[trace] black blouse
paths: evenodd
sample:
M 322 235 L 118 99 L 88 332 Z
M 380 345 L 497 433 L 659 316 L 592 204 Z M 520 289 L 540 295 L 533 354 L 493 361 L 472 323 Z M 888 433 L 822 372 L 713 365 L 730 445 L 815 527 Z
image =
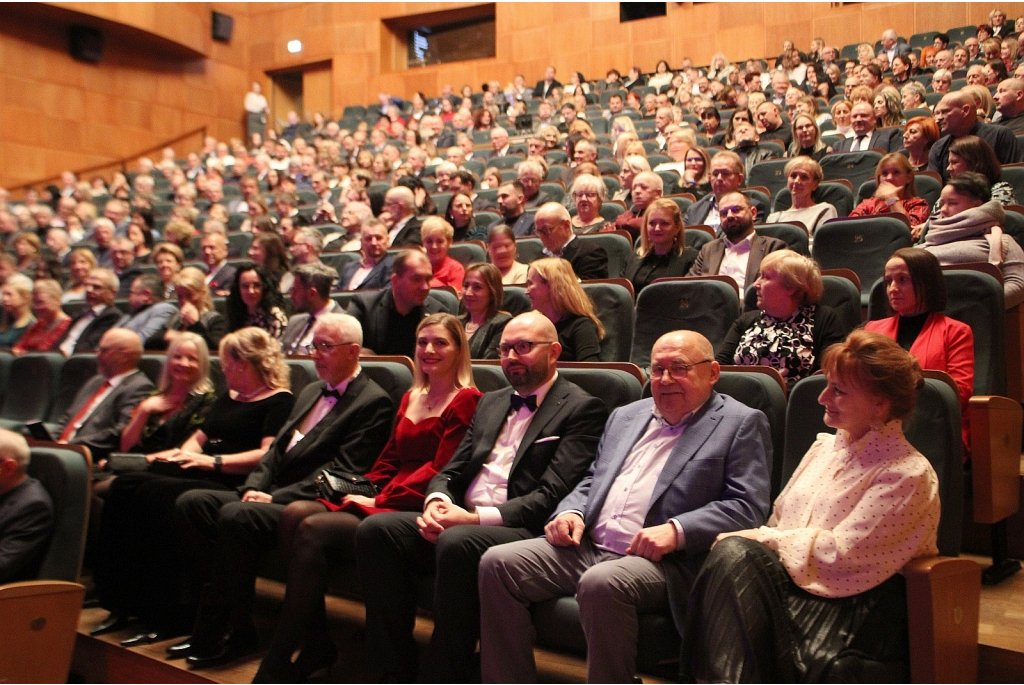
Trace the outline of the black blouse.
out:
M 632 253 L 623 270 L 622 277 L 632 281 L 636 295 L 644 288 L 658 278 L 679 277 L 685 277 L 698 256 L 698 251 L 687 246 L 682 253 L 678 254 L 673 251 L 666 255 L 660 256 L 651 251 L 646 256 L 640 257 L 637 253 Z
M 600 341 L 596 326 L 592 320 L 582 315 L 569 315 L 557 322 L 555 326 L 562 349 L 558 361 L 600 361 Z

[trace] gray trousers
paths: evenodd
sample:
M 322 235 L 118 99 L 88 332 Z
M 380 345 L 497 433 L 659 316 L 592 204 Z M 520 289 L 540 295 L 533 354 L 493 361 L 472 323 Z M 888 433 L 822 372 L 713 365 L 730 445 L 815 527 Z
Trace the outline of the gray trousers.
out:
M 585 534 L 579 547 L 555 547 L 542 538 L 495 546 L 484 554 L 479 567 L 479 584 L 481 611 L 481 662 L 483 683 L 536 683 L 537 679 L 533 650 L 535 631 L 531 620 L 530 605 L 557 597 L 576 595 L 588 649 L 587 682 L 616 683 L 631 682 L 635 676 L 638 632 L 638 613 L 666 606 L 668 601 L 664 571 L 660 564 L 635 556 L 622 556 L 597 548 Z

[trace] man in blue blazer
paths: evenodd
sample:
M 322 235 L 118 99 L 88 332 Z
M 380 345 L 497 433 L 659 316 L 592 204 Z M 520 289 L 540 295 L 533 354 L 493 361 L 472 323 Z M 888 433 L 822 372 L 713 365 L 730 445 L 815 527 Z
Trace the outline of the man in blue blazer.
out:
M 482 673 L 483 682 L 538 682 L 533 655 L 530 604 L 562 596 L 576 595 L 588 648 L 588 682 L 631 682 L 635 675 L 639 613 L 670 606 L 677 626 L 681 626 L 690 585 L 699 566 L 719 533 L 763 525 L 768 514 L 771 449 L 768 420 L 762 413 L 712 390 L 720 370 L 709 341 L 696 332 L 674 331 L 659 338 L 652 351 L 651 384 L 653 397 L 617 409 L 608 420 L 595 460 L 587 475 L 559 505 L 545 527 L 545 537 L 492 547 L 482 557 L 479 573 Z

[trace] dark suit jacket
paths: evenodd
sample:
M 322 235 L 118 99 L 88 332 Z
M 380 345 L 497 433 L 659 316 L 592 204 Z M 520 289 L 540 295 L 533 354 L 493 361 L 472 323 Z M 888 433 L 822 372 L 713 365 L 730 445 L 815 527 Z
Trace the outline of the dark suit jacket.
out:
M 422 221 L 418 218 L 414 216 L 408 220 L 392 241 L 391 246 L 395 248 L 410 246 L 422 246 L 422 237 L 420 231 Z
M 286 354 L 302 353 L 292 349 L 295 344 L 299 342 L 300 336 L 305 337 L 306 327 L 309 320 L 310 314 L 306 313 L 301 313 L 291 316 L 281 336 L 280 341 L 282 352 Z M 337 302 L 332 300 L 329 313 L 344 313 L 343 309 Z
M 54 526 L 53 505 L 50 495 L 38 480 L 30 477 L 0 497 L 0 585 L 16 581 L 35 580 Z
M 1006 127 L 1002 126 L 976 122 L 967 135 L 976 135 L 989 144 L 1002 165 L 1024 161 L 1024 156 L 1013 132 Z M 944 183 L 948 178 L 948 165 L 949 147 L 955 139 L 950 135 L 945 135 L 934 143 L 929 153 L 929 159 L 928 170 L 935 171 L 942 176 Z
M 533 97 L 541 99 L 548 97 L 552 88 L 557 87 L 561 88 L 562 84 L 558 81 L 554 79 L 547 87 L 544 79 L 538 81 L 533 90 Z
M 570 262 L 577 277 L 582 280 L 597 279 L 603 279 L 608 277 L 608 258 L 606 249 L 593 241 L 585 240 L 578 237 L 570 241 L 562 250 L 562 257 Z
M 360 290 L 369 289 L 379 289 L 388 287 L 393 268 L 393 255 L 386 255 L 371 271 L 366 278 L 356 289 Z M 336 288 L 338 290 L 347 290 L 348 283 L 359 267 L 359 261 L 351 261 L 343 266 Z
M 512 317 L 509 313 L 499 312 L 480 326 L 469 341 L 471 359 L 498 359 L 497 347 L 500 341 L 503 330 Z M 464 325 L 468 320 L 468 315 L 462 315 Z
M 684 224 L 688 226 L 700 225 L 704 224 L 710 212 L 716 201 L 713 193 L 708 193 L 688 208 L 684 215 Z M 761 222 L 765 220 L 769 212 L 769 208 L 765 206 L 762 202 L 754 198 L 749 198 L 757 210 L 757 216 L 756 221 Z
M 531 212 L 524 212 L 515 221 L 510 223 L 504 218 L 500 218 L 491 223 L 487 228 L 488 233 L 493 228 L 501 224 L 505 224 L 510 226 L 517 237 L 525 237 L 533 235 L 535 230 L 535 214 Z
M 896 152 L 903 147 L 902 128 L 893 128 L 875 129 L 872 133 L 869 140 L 869 148 L 885 150 L 887 152 Z M 845 138 L 837 142 L 833 149 L 833 153 L 847 153 L 852 151 L 852 148 L 857 139 L 856 136 L 848 138 Z
M 695 276 L 718 275 L 721 264 L 725 251 L 725 239 L 719 238 L 706 243 L 702 248 L 687 276 Z M 745 275 L 745 287 L 752 285 L 758 276 L 761 261 L 766 254 L 777 250 L 788 249 L 788 244 L 776 238 L 760 236 L 755 234 L 753 238 Z
M 509 144 L 507 151 L 503 154 L 498 154 L 498 150 L 491 149 L 486 151 L 486 159 L 491 159 L 511 155 L 519 155 L 524 157 L 527 155 L 527 151 L 523 146 L 513 145 Z
M 123 316 L 123 312 L 112 304 L 101 311 L 85 328 L 76 343 L 73 353 L 94 352 L 98 346 L 101 338 L 108 330 L 115 327 L 120 321 Z M 67 330 L 70 331 L 81 318 L 87 315 L 89 310 L 87 309 L 77 316 Z M 53 349 L 57 350 L 67 337 L 67 333 L 55 344 Z
M 134 279 L 141 275 L 142 272 L 140 268 L 134 265 L 132 265 L 119 274 L 116 274 L 119 280 L 119 288 L 117 297 L 122 298 L 127 298 L 130 293 L 130 288 Z
M 218 270 L 208 285 L 210 292 L 216 296 L 217 291 L 231 290 L 236 273 L 236 268 L 230 264 L 226 264 Z
M 389 340 L 388 324 L 389 312 L 395 308 L 390 286 L 380 291 L 355 293 L 349 304 L 347 313 L 358 319 L 362 325 L 363 335 L 363 346 L 380 354 L 382 349 L 388 349 L 384 342 Z M 438 312 L 448 312 L 443 303 L 429 295 L 420 310 L 421 317 Z M 403 347 L 405 356 L 414 357 L 415 340 L 411 339 L 407 341 L 399 341 L 399 346 Z M 395 341 L 390 341 L 393 349 Z
M 508 500 L 498 508 L 505 526 L 526 528 L 539 535 L 545 523 L 558 504 L 584 475 L 594 457 L 607 414 L 606 405 L 560 376 L 555 382 L 527 429 L 514 459 L 507 485 Z M 448 464 L 430 483 L 426 493 L 443 493 L 461 507 L 467 490 L 489 459 L 510 411 L 511 387 L 484 394 L 481 398 L 469 430 Z
M 319 400 L 326 384 L 322 381 L 308 385 L 299 396 L 288 419 L 255 470 L 248 477 L 240 491 L 257 490 L 272 495 L 274 503 L 285 505 L 296 500 L 312 500 L 317 498 L 316 477 L 323 468 L 361 475 L 370 469 L 387 441 L 395 414 L 394 402 L 364 371 L 351 381 L 344 394 L 327 415 L 308 432 L 291 450 L 286 450 L 294 432 Z
M 72 439 L 72 443 L 85 445 L 90 449 L 94 460 L 104 459 L 111 452 L 119 449 L 122 429 L 127 425 L 136 406 L 154 391 L 154 385 L 142 371 L 135 371 L 120 382 L 91 413 Z M 62 433 L 66 426 L 77 414 L 106 380 L 100 373 L 90 379 L 78 392 L 68 410 L 55 427 L 57 434 Z

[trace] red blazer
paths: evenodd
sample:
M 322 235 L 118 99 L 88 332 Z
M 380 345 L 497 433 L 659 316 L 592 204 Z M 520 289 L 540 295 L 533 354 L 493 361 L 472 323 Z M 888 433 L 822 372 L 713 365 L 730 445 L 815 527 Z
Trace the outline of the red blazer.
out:
M 973 392 L 974 366 L 973 332 L 966 324 L 939 313 L 932 313 L 909 351 L 918 361 L 921 368 L 947 372 L 957 384 L 963 413 L 963 433 L 965 446 L 969 444 L 969 430 L 966 411 L 969 399 Z M 865 326 L 866 330 L 879 333 L 896 340 L 898 316 L 868 322 Z

